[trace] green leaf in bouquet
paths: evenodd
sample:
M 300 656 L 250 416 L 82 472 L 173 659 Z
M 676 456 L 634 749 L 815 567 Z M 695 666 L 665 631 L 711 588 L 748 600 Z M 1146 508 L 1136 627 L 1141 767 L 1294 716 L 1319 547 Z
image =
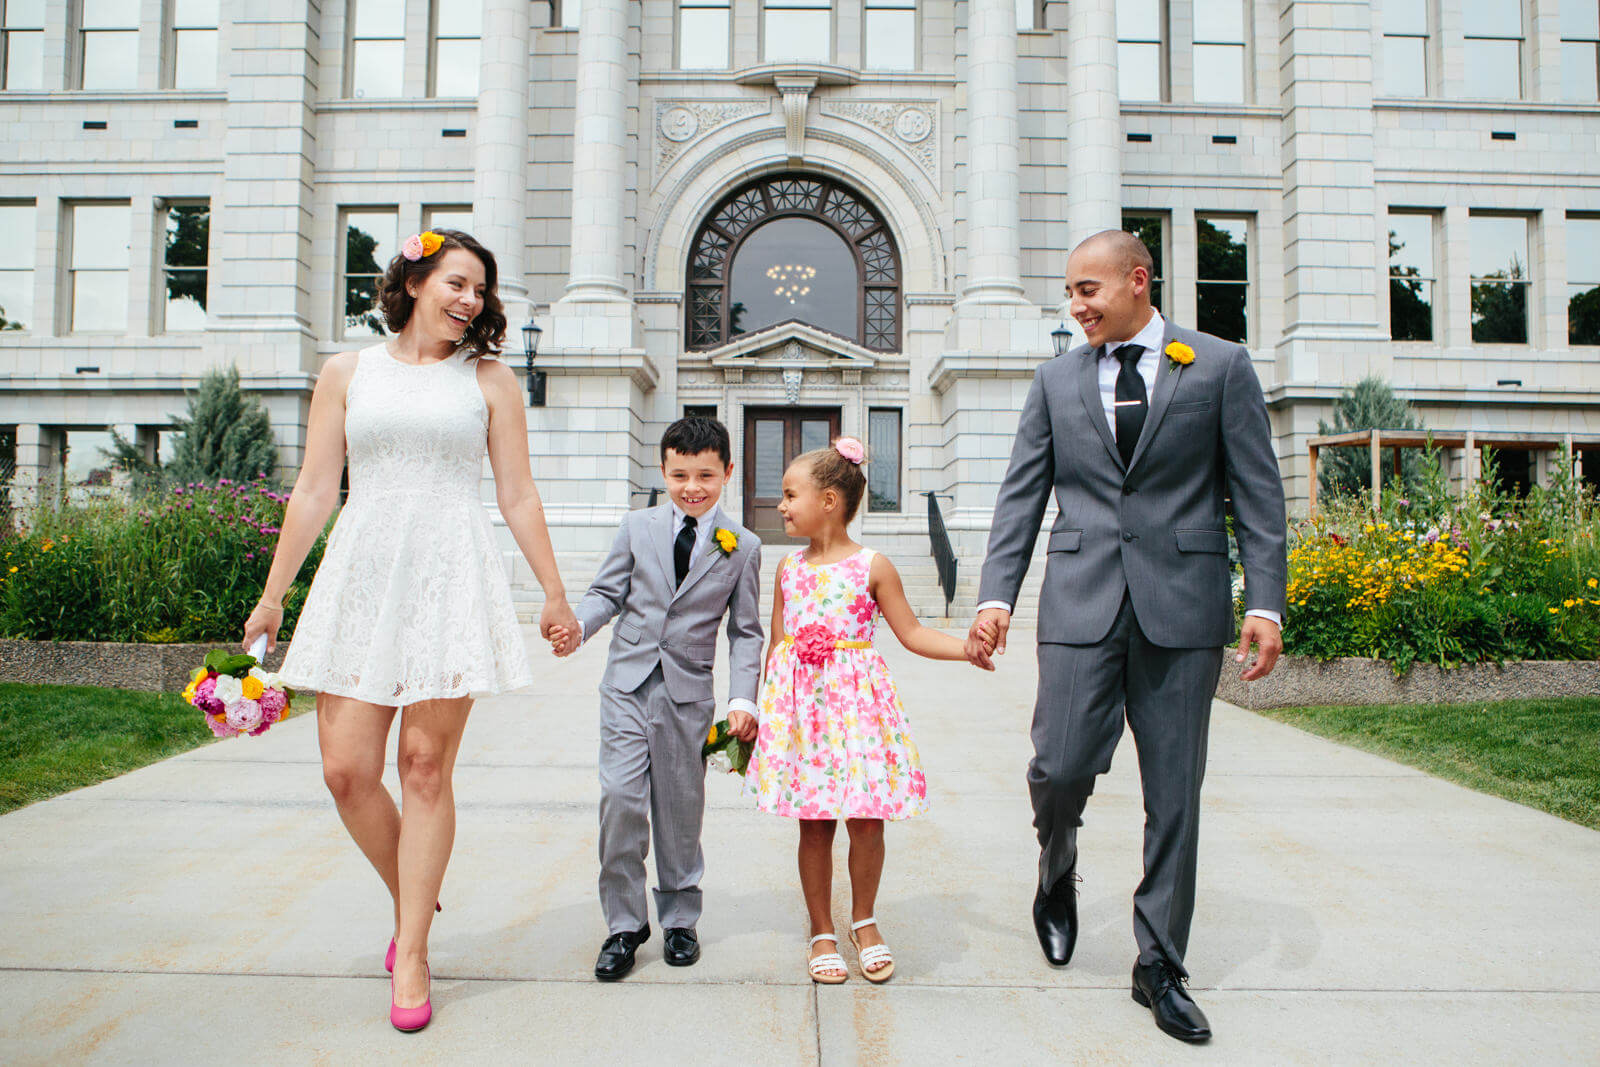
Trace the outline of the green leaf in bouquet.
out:
M 731 767 L 733 773 L 742 777 L 745 773 L 751 756 L 753 752 L 753 743 L 741 739 L 733 738 L 728 748 L 728 755 Z
M 706 760 L 715 752 L 724 748 L 730 736 L 728 732 L 728 722 L 725 718 L 713 724 L 705 742 L 702 747 L 702 761 Z

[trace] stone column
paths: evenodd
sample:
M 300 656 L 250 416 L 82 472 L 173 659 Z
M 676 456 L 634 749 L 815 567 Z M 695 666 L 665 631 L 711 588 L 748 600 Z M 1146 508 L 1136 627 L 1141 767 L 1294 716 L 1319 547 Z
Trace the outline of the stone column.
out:
M 967 283 L 961 298 L 961 304 L 1016 304 L 1024 302 L 1020 279 L 1019 162 L 1016 13 L 1014 0 L 969 0 L 967 92 Z
M 1070 245 L 1063 253 L 1096 232 L 1121 228 L 1121 127 L 1118 82 L 1115 0 L 1075 0 L 1068 4 L 1068 119 L 1066 183 Z
M 564 303 L 626 301 L 623 257 L 623 215 L 627 135 L 627 39 L 628 21 L 626 0 L 584 0 L 580 15 L 573 155 L 573 178 L 570 272 Z
M 525 0 L 484 0 L 481 44 L 480 81 L 477 111 L 473 211 L 474 235 L 495 254 L 499 270 L 499 293 L 505 304 L 528 304 L 529 298 L 526 280 L 526 199 L 529 97 L 529 11 Z M 520 326 L 528 311 L 507 309 L 514 328 Z

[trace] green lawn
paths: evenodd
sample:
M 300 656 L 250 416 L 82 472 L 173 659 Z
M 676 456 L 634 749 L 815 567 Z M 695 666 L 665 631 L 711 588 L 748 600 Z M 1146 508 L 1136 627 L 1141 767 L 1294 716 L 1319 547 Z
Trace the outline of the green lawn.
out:
M 1532 806 L 1588 827 L 1600 829 L 1600 697 L 1496 702 L 1460 705 L 1415 705 L 1273 709 L 1259 713 L 1308 731 L 1403 762 L 1477 790 Z
M 83 687 L 0 684 L 0 813 L 115 776 L 213 740 L 198 711 L 174 694 Z M 311 698 L 299 697 L 296 710 L 304 710 Z

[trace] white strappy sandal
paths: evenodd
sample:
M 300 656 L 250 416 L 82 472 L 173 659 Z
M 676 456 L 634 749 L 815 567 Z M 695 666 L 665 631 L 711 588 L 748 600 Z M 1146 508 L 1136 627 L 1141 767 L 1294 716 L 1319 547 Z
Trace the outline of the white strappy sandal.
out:
M 809 959 L 809 970 L 812 981 L 818 984 L 841 984 L 848 979 L 848 969 L 842 956 L 837 952 L 819 954 Z M 820 941 L 832 941 L 837 945 L 837 936 L 831 932 L 814 936 L 808 941 L 808 951 Z M 829 973 L 835 967 L 839 973 Z
M 870 917 L 851 924 L 849 939 L 856 948 L 863 975 L 869 982 L 880 983 L 888 980 L 894 972 L 894 963 L 891 951 L 885 943 L 862 948 L 854 932 L 870 925 L 876 925 L 876 917 Z M 881 962 L 882 966 L 875 969 L 869 969 L 870 966 Z

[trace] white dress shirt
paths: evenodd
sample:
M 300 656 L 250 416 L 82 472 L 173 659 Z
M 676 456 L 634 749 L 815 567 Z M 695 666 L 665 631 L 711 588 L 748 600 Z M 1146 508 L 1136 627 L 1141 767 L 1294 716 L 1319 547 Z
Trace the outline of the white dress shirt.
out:
M 1107 344 L 1098 362 L 1098 385 L 1105 417 L 1114 437 L 1116 432 L 1115 415 L 1115 398 L 1116 382 L 1122 366 L 1115 352 L 1125 344 L 1139 344 L 1144 348 L 1135 367 L 1145 383 L 1147 404 L 1153 398 L 1166 324 L 1159 312 L 1152 309 L 1151 318 L 1139 332 L 1126 341 Z M 1245 615 L 1264 618 L 1281 627 L 1283 618 L 1280 613 L 1266 609 L 1250 609 Z M 1012 605 L 1002 601 L 986 601 L 978 605 L 978 611 L 993 607 L 1012 612 Z

